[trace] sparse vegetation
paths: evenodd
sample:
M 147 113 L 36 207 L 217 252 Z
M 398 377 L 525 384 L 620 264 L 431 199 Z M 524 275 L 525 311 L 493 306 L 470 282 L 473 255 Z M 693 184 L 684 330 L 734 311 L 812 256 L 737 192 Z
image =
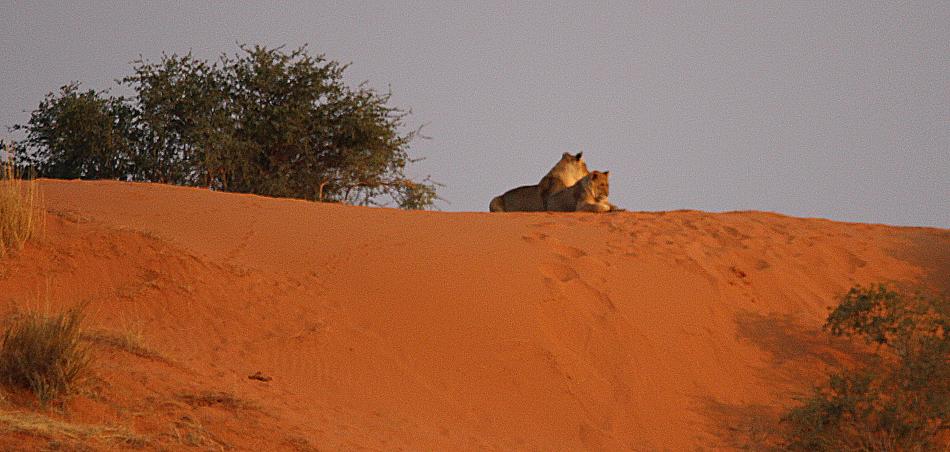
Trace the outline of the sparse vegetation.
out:
M 826 386 L 815 389 L 813 395 L 788 413 L 783 419 L 787 426 L 786 447 L 792 450 L 825 451 L 854 450 L 876 451 L 917 450 L 938 450 L 948 447 L 950 400 L 950 303 L 944 299 L 905 296 L 880 286 L 868 288 L 856 287 L 848 292 L 829 316 L 825 328 L 835 336 L 860 337 L 875 349 L 865 364 L 855 369 L 842 369 L 832 374 Z
M 82 334 L 82 339 L 95 344 L 121 350 L 142 358 L 151 359 L 168 362 L 167 357 L 150 347 L 146 339 L 144 321 L 134 318 L 124 318 L 112 322 L 118 328 L 86 330 Z
M 158 63 L 145 60 L 133 62 L 133 73 L 119 82 L 136 94 L 129 98 L 111 96 L 104 92 L 80 89 L 78 82 L 63 86 L 58 93 L 49 93 L 32 113 L 29 123 L 13 127 L 27 134 L 17 147 L 17 156 L 44 177 L 136 180 L 205 187 L 228 191 L 366 205 L 393 204 L 406 208 L 426 208 L 436 200 L 436 185 L 428 179 L 413 180 L 404 173 L 407 166 L 416 161 L 409 157 L 409 146 L 419 135 L 418 130 L 404 131 L 404 122 L 409 112 L 389 105 L 390 95 L 377 92 L 363 84 L 349 88 L 342 78 L 347 65 L 308 54 L 304 47 L 292 51 L 244 46 L 234 57 L 224 54 L 214 63 L 187 55 L 164 55 Z
M 81 337 L 90 342 L 125 351 L 129 353 L 144 358 L 164 361 L 168 360 L 163 355 L 148 347 L 145 342 L 143 333 L 139 330 L 131 329 L 127 329 L 120 331 L 97 330 L 84 332 Z
M 46 315 L 36 312 L 29 312 L 13 321 L 4 332 L 0 346 L 0 381 L 9 387 L 30 390 L 44 406 L 50 401 L 69 394 L 87 369 L 90 359 L 88 351 L 81 342 L 81 324 L 83 317 L 83 307 L 77 307 L 52 315 Z
M 228 444 L 217 438 L 202 425 L 198 420 L 190 416 L 185 415 L 176 420 L 172 428 L 172 433 L 171 437 L 180 444 L 191 447 L 203 447 L 210 450 L 225 450 L 231 448 Z
M 41 221 L 40 203 L 36 181 L 21 181 L 18 172 L 11 160 L 4 161 L 0 160 L 0 258 L 20 250 L 26 242 L 39 232 Z
M 0 411 L 0 431 L 22 433 L 47 439 L 53 442 L 98 440 L 135 448 L 143 447 L 149 444 L 149 440 L 145 437 L 134 433 L 124 428 L 98 425 L 78 424 L 51 418 L 42 414 L 16 411 L 8 412 Z

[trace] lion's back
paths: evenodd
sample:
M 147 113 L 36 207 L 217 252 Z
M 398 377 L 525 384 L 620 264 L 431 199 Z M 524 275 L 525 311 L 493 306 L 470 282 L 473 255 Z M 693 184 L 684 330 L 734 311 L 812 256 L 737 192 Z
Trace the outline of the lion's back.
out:
M 490 207 L 490 211 L 502 211 L 506 212 L 521 211 L 544 211 L 544 205 L 539 186 L 535 185 L 530 185 L 518 187 L 508 191 L 492 200 Z

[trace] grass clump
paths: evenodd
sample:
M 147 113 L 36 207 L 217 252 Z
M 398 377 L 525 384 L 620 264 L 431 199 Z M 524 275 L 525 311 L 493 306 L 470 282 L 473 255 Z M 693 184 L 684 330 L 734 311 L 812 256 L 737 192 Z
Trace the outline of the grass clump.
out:
M 90 342 L 124 351 L 136 356 L 143 358 L 164 361 L 168 359 L 160 353 L 148 347 L 146 343 L 144 333 L 138 328 L 128 327 L 121 331 L 96 330 L 82 332 L 82 338 Z
M 15 411 L 11 412 L 0 411 L 0 431 L 16 432 L 47 439 L 56 443 L 63 441 L 77 441 L 98 440 L 134 448 L 141 448 L 146 446 L 150 443 L 148 438 L 134 433 L 124 427 L 81 424 L 73 423 L 51 418 L 41 414 Z
M 46 315 L 36 312 L 30 312 L 13 321 L 3 334 L 0 346 L 0 382 L 9 387 L 30 390 L 44 406 L 50 401 L 69 394 L 87 369 L 90 361 L 88 350 L 81 342 L 82 306 L 53 315 Z
M 840 369 L 830 375 L 827 385 L 815 389 L 812 395 L 784 416 L 783 421 L 787 423 L 786 447 L 790 450 L 827 451 L 849 450 L 884 451 L 946 450 L 950 445 L 950 425 L 947 421 L 950 408 L 950 302 L 919 297 L 909 297 L 890 291 L 883 286 L 869 288 L 857 287 L 851 289 L 828 317 L 825 327 L 833 336 L 858 337 L 875 348 L 864 364 L 854 369 Z
M 174 422 L 172 429 L 172 437 L 180 444 L 191 447 L 203 447 L 209 450 L 225 450 L 233 448 L 223 441 L 219 439 L 205 428 L 198 420 L 186 415 L 184 415 Z
M 22 249 L 24 243 L 38 233 L 40 222 L 40 204 L 37 184 L 34 180 L 22 181 L 12 161 L 0 162 L 0 258 Z

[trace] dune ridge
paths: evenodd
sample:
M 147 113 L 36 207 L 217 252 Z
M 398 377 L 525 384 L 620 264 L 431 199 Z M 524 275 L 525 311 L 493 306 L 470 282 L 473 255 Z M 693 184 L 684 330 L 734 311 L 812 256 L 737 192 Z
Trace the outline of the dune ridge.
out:
M 753 211 L 715 214 L 694 211 L 581 214 L 530 213 L 514 214 L 413 212 L 314 203 L 151 184 L 43 180 L 40 185 L 48 208 L 46 236 L 0 267 L 0 314 L 35 305 L 42 296 L 66 305 L 88 300 L 90 329 L 139 332 L 154 356 L 138 356 L 116 347 L 96 346 L 96 377 L 88 392 L 71 400 L 67 420 L 123 427 L 156 448 L 185 444 L 242 449 L 453 449 L 534 450 L 593 449 L 671 450 L 736 447 L 758 440 L 765 424 L 832 365 L 849 359 L 847 345 L 830 340 L 818 330 L 835 298 L 854 284 L 885 283 L 950 291 L 950 230 L 834 222 Z M 3 446 L 47 439 L 23 432 L 0 441 Z M 94 447 L 138 446 L 80 437 Z M 267 382 L 247 378 L 256 371 L 273 378 Z

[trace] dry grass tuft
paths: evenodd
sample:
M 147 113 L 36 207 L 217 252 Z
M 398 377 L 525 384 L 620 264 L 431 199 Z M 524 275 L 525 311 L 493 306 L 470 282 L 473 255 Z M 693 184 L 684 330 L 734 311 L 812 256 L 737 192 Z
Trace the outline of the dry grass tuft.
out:
M 124 428 L 70 423 L 35 413 L 23 412 L 6 412 L 0 411 L 0 432 L 22 433 L 55 441 L 70 440 L 84 440 L 95 439 L 137 448 L 144 447 L 149 444 L 148 438 L 135 434 Z
M 36 180 L 22 181 L 12 161 L 0 162 L 0 258 L 21 250 L 25 242 L 38 234 L 41 228 L 41 203 Z
M 175 421 L 173 425 L 171 437 L 175 439 L 180 444 L 191 447 L 202 447 L 208 450 L 216 450 L 223 451 L 231 448 L 231 446 L 216 437 L 211 432 L 207 431 L 204 427 L 198 420 L 186 415 Z
M 127 352 L 138 357 L 160 361 L 168 361 L 168 359 L 160 353 L 150 348 L 146 344 L 144 335 L 140 329 L 127 328 L 121 331 L 116 331 L 98 330 L 83 332 L 82 339 L 86 340 L 93 343 L 113 348 Z
M 83 307 L 78 307 L 53 315 L 46 315 L 36 312 L 29 312 L 14 320 L 3 334 L 0 346 L 0 382 L 10 387 L 30 390 L 44 406 L 51 400 L 69 394 L 87 369 L 90 359 L 88 351 L 80 342 L 82 332 L 80 325 L 83 318 Z

